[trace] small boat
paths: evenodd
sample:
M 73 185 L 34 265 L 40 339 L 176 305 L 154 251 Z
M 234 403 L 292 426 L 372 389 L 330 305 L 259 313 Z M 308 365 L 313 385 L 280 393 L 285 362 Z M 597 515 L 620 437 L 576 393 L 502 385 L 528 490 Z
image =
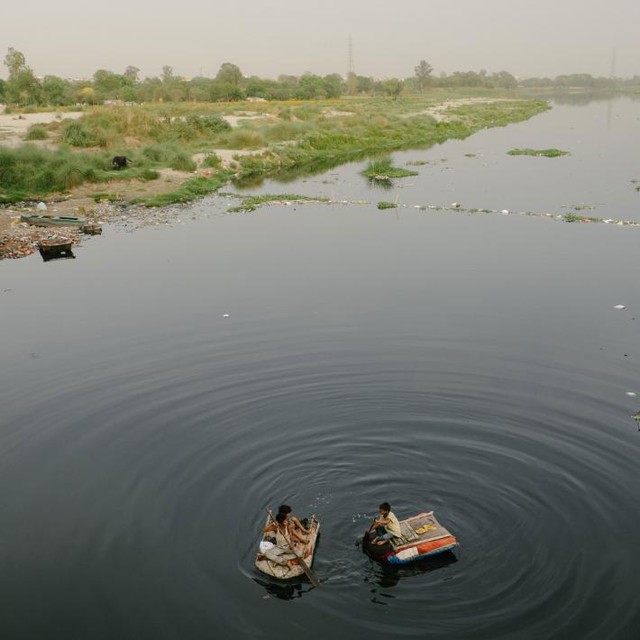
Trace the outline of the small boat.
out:
M 73 216 L 57 216 L 38 214 L 21 214 L 20 220 L 29 224 L 39 226 L 81 226 L 86 224 L 86 220 L 87 219 Z
M 263 573 L 277 579 L 286 580 L 302 576 L 306 573 L 299 562 L 296 554 L 292 553 L 290 549 L 284 551 L 279 549 L 273 544 L 272 540 L 268 540 L 269 534 L 265 534 L 261 539 L 255 562 L 256 568 Z M 320 523 L 315 514 L 302 523 L 310 532 L 309 541 L 305 547 L 303 559 L 307 567 L 311 567 L 319 535 Z M 271 521 L 271 517 L 267 516 L 266 527 Z M 296 546 L 296 551 L 301 552 Z
M 40 240 L 38 243 L 38 247 L 41 255 L 44 261 L 59 258 L 74 258 L 72 250 L 73 241 L 67 238 L 59 237 L 51 237 L 51 238 Z
M 374 559 L 381 562 L 395 565 L 413 562 L 452 550 L 458 546 L 458 541 L 448 530 L 439 523 L 432 512 L 421 513 L 400 521 L 402 537 L 393 539 L 382 545 L 371 543 L 372 536 L 370 532 L 365 533 L 363 541 L 363 550 Z

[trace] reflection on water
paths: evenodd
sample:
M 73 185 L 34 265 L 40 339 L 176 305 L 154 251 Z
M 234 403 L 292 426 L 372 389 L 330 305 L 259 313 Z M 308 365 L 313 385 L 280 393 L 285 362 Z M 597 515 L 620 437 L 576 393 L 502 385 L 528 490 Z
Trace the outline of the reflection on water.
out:
M 408 565 L 402 566 L 381 564 L 371 560 L 375 567 L 372 578 L 368 576 L 364 578 L 365 582 L 369 582 L 374 581 L 381 589 L 390 589 L 396 587 L 401 580 L 408 579 L 440 570 L 455 564 L 458 560 L 454 552 L 448 551 Z M 378 589 L 372 589 L 372 593 L 377 594 Z
M 311 584 L 300 581 L 291 583 L 277 582 L 274 580 L 269 581 L 268 579 L 253 578 L 255 582 L 266 590 L 267 594 L 281 600 L 292 600 L 297 598 L 301 598 L 304 594 L 308 594 L 315 589 Z

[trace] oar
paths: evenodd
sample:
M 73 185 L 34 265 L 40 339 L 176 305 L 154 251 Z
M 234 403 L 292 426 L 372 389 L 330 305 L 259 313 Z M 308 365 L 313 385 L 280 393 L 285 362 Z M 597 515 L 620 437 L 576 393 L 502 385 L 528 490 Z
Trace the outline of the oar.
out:
M 285 534 L 282 534 L 289 548 L 293 555 L 297 557 L 300 565 L 313 586 L 318 587 L 321 585 L 306 563 L 303 559 L 301 555 L 298 555 L 294 548 L 292 544 Z M 267 511 L 272 521 L 278 526 L 278 524 L 273 515 L 269 507 Z

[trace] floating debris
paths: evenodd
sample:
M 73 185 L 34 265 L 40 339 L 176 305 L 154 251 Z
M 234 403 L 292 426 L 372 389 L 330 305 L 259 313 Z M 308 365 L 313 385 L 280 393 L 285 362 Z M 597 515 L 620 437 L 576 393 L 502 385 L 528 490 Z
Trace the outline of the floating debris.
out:
M 637 395 L 637 393 L 636 392 L 628 391 L 624 394 L 630 397 L 636 397 Z
M 617 306 L 616 304 L 613 308 L 617 310 L 621 310 L 626 308 L 625 305 L 619 304 Z

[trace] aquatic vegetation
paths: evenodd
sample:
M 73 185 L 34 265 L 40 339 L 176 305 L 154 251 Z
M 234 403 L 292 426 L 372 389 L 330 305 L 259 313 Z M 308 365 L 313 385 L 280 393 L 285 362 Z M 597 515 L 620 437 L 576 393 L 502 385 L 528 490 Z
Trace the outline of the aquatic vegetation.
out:
M 569 155 L 571 154 L 569 152 L 557 149 L 539 149 L 517 148 L 507 152 L 508 155 L 517 156 L 521 155 L 539 157 L 539 156 L 552 158 L 553 157 L 559 157 Z
M 311 197 L 294 194 L 266 194 L 257 196 L 236 196 L 242 199 L 241 204 L 228 209 L 229 212 L 251 212 L 260 206 L 270 203 L 311 202 L 326 202 L 329 200 L 324 197 Z
M 419 175 L 418 172 L 397 167 L 394 167 L 390 158 L 388 157 L 372 160 L 362 172 L 363 175 L 373 180 L 388 180 L 392 178 L 399 178 Z
M 381 210 L 396 208 L 398 207 L 398 203 L 396 202 L 381 201 L 377 203 L 377 208 Z
M 603 222 L 603 220 L 599 218 L 595 217 L 589 217 L 571 213 L 562 214 L 561 218 L 566 222 Z

